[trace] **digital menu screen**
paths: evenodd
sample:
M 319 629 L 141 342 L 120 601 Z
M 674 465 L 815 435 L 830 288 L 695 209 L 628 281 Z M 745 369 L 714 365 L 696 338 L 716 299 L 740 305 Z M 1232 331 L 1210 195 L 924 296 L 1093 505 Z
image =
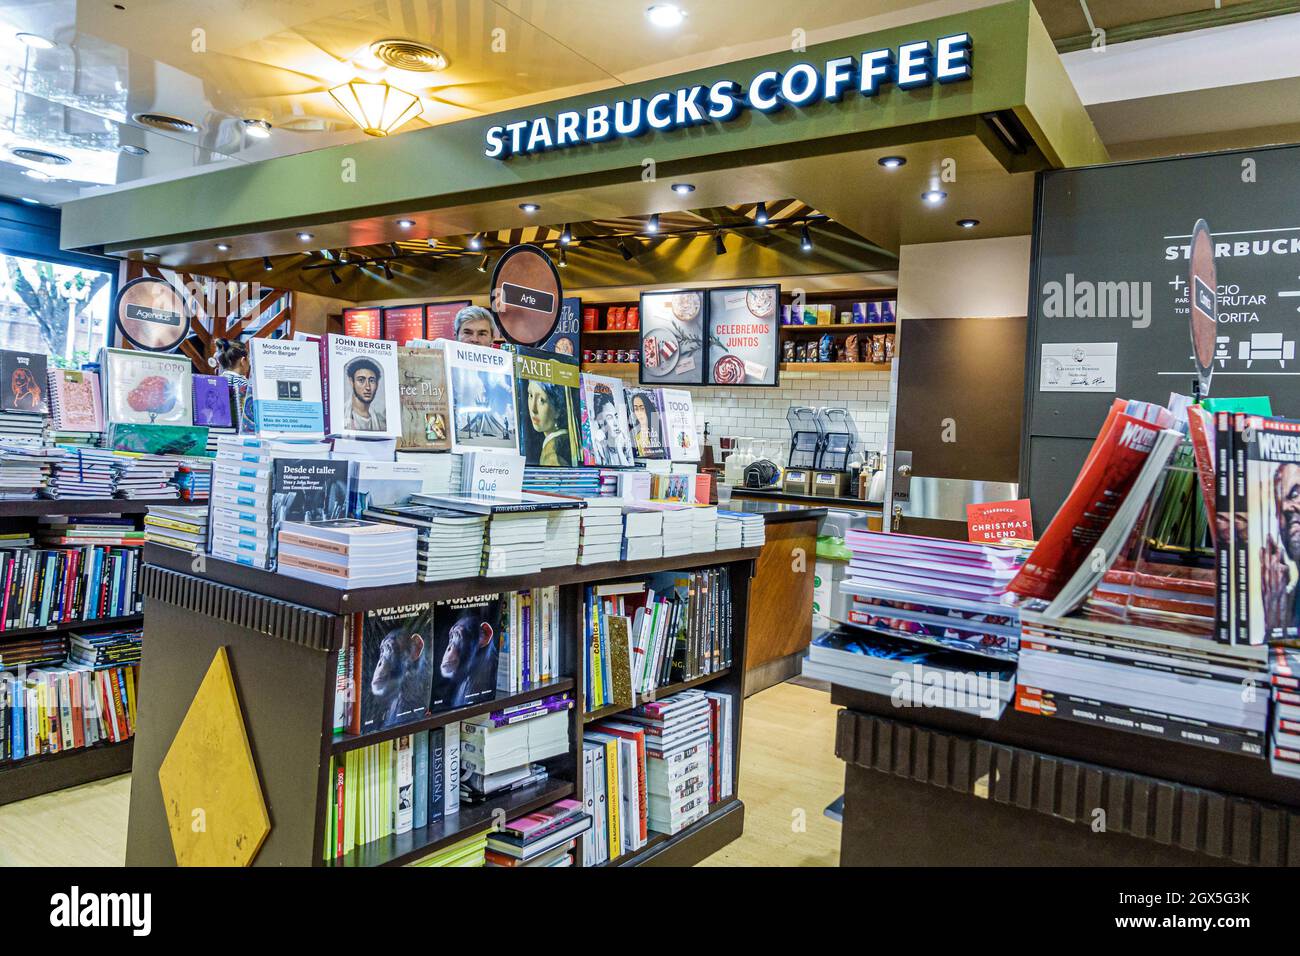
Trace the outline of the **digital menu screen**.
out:
M 708 355 L 705 325 L 705 293 L 698 289 L 666 292 L 642 293 L 640 300 L 641 383 L 651 385 L 704 384 Z
M 722 386 L 774 386 L 778 384 L 779 358 L 779 321 L 780 287 L 776 285 L 709 289 L 707 315 L 709 364 L 706 384 Z
M 455 339 L 455 316 L 463 308 L 472 304 L 469 300 L 425 304 L 425 337 L 431 340 L 440 338 L 449 339 Z
M 379 307 L 368 308 L 345 308 L 342 313 L 343 319 L 344 334 L 351 337 L 370 339 L 382 339 L 382 311 Z
M 383 338 L 395 341 L 400 346 L 404 346 L 409 340 L 424 338 L 425 318 L 425 308 L 422 304 L 410 306 L 390 307 L 383 309 Z

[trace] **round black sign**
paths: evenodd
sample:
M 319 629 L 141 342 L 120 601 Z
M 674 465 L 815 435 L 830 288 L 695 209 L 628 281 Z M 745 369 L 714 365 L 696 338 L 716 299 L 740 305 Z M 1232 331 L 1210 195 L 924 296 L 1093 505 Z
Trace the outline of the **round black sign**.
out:
M 146 276 L 129 281 L 119 290 L 114 305 L 114 322 L 124 338 L 137 349 L 158 352 L 174 352 L 189 333 L 189 312 L 183 295 L 170 283 L 165 280 Z
M 532 243 L 513 246 L 501 256 L 494 269 L 491 286 L 491 308 L 503 337 L 514 345 L 534 346 L 543 343 L 555 330 L 561 312 L 563 293 L 558 271 L 545 251 Z

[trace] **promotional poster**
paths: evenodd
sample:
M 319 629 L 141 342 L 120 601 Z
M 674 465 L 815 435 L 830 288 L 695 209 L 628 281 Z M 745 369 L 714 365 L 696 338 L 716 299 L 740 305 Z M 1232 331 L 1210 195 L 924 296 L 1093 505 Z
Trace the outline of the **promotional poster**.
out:
M 450 387 L 452 426 L 452 450 L 458 453 L 483 449 L 517 451 L 517 426 L 515 408 L 513 354 L 502 350 L 447 340 L 440 344 L 446 362 Z
M 253 338 L 249 343 L 250 380 L 253 392 L 253 417 L 258 433 L 323 434 L 324 428 L 321 375 L 319 361 L 319 348 L 315 343 L 288 339 Z
M 701 291 L 642 293 L 640 299 L 641 383 L 654 385 L 673 384 L 689 384 L 700 385 L 705 383 L 705 365 L 708 354 L 704 319 L 705 297 Z
M 468 598 L 462 598 L 436 603 L 433 614 L 435 645 L 435 671 L 429 709 L 436 712 L 492 699 L 496 692 L 497 669 L 501 640 L 501 602 L 499 593 Z
M 327 336 L 330 432 L 348 437 L 399 437 L 401 432 L 396 343 L 390 341 L 363 339 L 331 334 Z
M 715 289 L 708 292 L 709 358 L 708 384 L 724 386 L 775 386 L 778 382 L 779 360 L 779 329 L 777 314 L 780 298 L 780 287 L 776 285 Z
M 361 645 L 361 668 L 357 688 L 360 710 L 360 732 L 366 733 L 421 719 L 428 711 L 434 678 L 438 665 L 434 636 L 433 607 L 429 604 L 417 604 L 371 611 L 364 615 Z
M 539 349 L 516 346 L 511 349 L 515 355 L 516 407 L 519 426 L 519 447 L 527 465 L 567 467 L 580 463 L 581 451 L 579 440 L 580 396 L 579 361 Z

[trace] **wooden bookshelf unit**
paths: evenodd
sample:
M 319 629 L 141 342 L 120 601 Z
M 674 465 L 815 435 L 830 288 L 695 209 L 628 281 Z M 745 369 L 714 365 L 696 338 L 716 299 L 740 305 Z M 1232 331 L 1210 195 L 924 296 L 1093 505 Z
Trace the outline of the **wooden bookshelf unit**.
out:
M 733 638 L 731 667 L 655 691 L 655 700 L 700 685 L 732 695 L 732 793 L 737 794 L 749 588 L 759 550 L 754 548 L 658 559 L 549 569 L 538 575 L 412 584 L 344 591 L 208 557 L 202 571 L 195 572 L 190 554 L 149 543 L 144 552 L 145 647 L 135 745 L 127 850 L 127 865 L 174 865 L 175 860 L 157 772 L 219 647 L 226 647 L 271 827 L 253 865 L 400 866 L 562 798 L 582 799 L 581 746 L 584 725 L 620 711 L 614 706 L 584 715 L 582 600 L 584 584 L 634 579 L 652 573 L 726 566 L 730 572 Z M 345 616 L 367 610 L 552 585 L 559 587 L 561 677 L 518 693 L 428 716 L 416 722 L 363 735 L 334 735 L 333 704 Z M 417 829 L 362 845 L 341 859 L 323 860 L 330 756 L 564 691 L 573 693 L 568 751 L 544 762 L 550 777 L 531 787 L 480 803 L 462 804 L 459 812 Z M 738 837 L 743 829 L 744 805 L 733 796 L 711 806 L 707 815 L 676 834 L 651 834 L 649 843 L 637 852 L 616 858 L 610 865 L 692 865 Z

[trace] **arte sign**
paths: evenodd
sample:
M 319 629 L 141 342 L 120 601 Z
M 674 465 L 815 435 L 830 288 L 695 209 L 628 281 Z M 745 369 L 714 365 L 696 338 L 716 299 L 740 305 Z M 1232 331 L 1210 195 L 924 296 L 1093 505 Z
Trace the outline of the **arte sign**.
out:
M 765 69 L 754 75 L 745 86 L 731 79 L 659 92 L 649 96 L 598 104 L 583 111 L 571 110 L 488 128 L 485 138 L 485 157 L 501 159 L 623 138 L 634 138 L 651 131 L 668 131 L 735 120 L 745 109 L 771 113 L 788 106 L 802 109 L 821 101 L 838 102 L 851 92 L 872 98 L 890 85 L 903 90 L 969 79 L 972 75 L 972 42 L 967 32 L 930 40 L 921 40 L 828 60 L 820 65 L 799 62 L 787 70 Z

